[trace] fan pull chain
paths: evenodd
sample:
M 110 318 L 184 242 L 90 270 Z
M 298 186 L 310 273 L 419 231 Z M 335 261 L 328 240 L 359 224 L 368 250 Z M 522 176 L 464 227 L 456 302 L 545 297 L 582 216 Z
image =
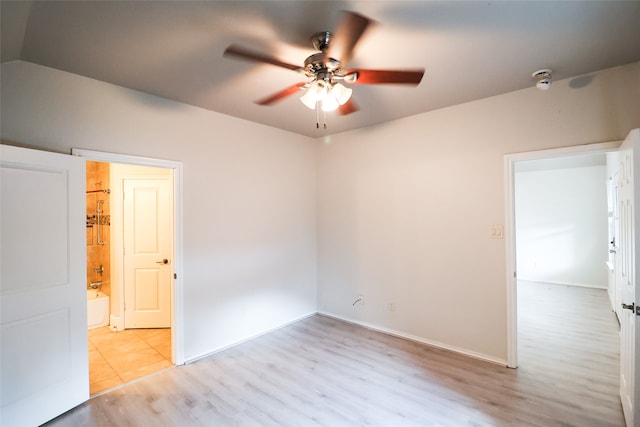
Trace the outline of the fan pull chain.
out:
M 320 107 L 319 109 L 320 102 L 318 102 L 317 101 L 315 110 L 316 112 L 316 128 L 318 129 L 320 128 L 319 124 L 320 118 Z M 326 117 L 327 115 L 326 111 L 323 110 L 323 129 L 327 129 Z

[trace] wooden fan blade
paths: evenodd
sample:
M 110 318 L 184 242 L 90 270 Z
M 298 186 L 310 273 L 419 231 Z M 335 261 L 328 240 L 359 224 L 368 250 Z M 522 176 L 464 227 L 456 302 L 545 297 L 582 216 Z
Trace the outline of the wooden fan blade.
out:
M 337 110 L 339 114 L 344 115 L 350 114 L 359 110 L 359 109 L 355 102 L 353 102 L 351 98 L 344 104 L 339 106 Z
M 356 45 L 365 31 L 374 21 L 362 15 L 352 12 L 345 11 L 340 22 L 333 35 L 325 55 L 325 59 L 332 58 L 337 60 L 344 64 L 348 62 Z
M 246 49 L 236 45 L 231 45 L 225 49 L 223 56 L 228 57 L 233 57 L 256 62 L 260 62 L 269 64 L 299 72 L 303 71 L 302 67 L 283 62 L 273 57 L 252 51 Z
M 345 80 L 352 84 L 403 84 L 418 85 L 421 81 L 424 75 L 425 69 L 407 70 L 375 70 L 353 69 L 345 72 L 345 77 L 355 73 L 357 74 L 356 80 L 352 83 L 349 78 Z
M 295 84 L 280 91 L 268 97 L 255 101 L 256 104 L 261 105 L 270 105 L 276 102 L 289 96 L 299 92 L 301 88 L 308 84 L 305 82 L 301 82 Z

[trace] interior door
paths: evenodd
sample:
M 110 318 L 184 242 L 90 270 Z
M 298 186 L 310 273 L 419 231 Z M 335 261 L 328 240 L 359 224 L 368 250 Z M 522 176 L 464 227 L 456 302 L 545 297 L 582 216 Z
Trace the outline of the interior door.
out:
M 640 303 L 635 267 L 638 259 L 636 251 L 640 238 L 635 227 L 640 223 L 640 219 L 635 208 L 635 189 L 640 187 L 640 177 L 638 156 L 640 151 L 640 129 L 634 129 L 620 146 L 619 161 L 619 215 L 620 219 L 619 230 L 619 239 L 616 260 L 616 277 L 621 295 L 621 354 L 620 393 L 625 419 L 628 426 L 635 426 L 634 421 L 640 421 L 635 415 L 640 393 L 636 393 L 635 386 L 639 384 L 640 364 L 635 360 L 636 346 L 640 344 L 640 337 L 636 337 L 640 330 L 638 324 L 640 311 L 635 304 Z
M 84 218 L 85 160 L 65 155 L 0 145 L 0 244 L 1 376 L 1 409 L 0 424 L 4 426 L 38 426 L 89 399 L 86 285 L 85 223 Z
M 172 265 L 171 261 L 173 228 L 172 214 L 173 210 L 171 179 L 165 177 L 154 179 L 124 179 L 124 268 L 125 282 L 124 286 L 125 306 L 124 328 L 162 328 L 171 326 L 171 301 Z
M 620 207 L 619 196 L 619 177 L 617 171 L 612 178 L 611 192 L 612 202 L 612 229 L 611 238 L 609 246 L 609 259 L 613 262 L 614 268 L 613 280 L 614 294 L 614 310 L 619 321 L 622 315 L 622 296 L 619 287 L 620 285 L 617 281 L 616 271 L 619 271 L 621 258 L 617 255 L 620 238 L 620 218 L 619 211 Z

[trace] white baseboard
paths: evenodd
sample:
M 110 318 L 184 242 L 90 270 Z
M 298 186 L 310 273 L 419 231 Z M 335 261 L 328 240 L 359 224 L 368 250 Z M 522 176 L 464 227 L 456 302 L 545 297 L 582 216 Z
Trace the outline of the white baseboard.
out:
M 241 340 L 236 341 L 230 344 L 217 348 L 189 357 L 185 358 L 185 364 L 193 363 L 199 360 L 252 340 L 261 336 L 275 331 L 317 314 L 327 317 L 350 323 L 389 335 L 398 337 L 433 347 L 453 352 L 502 366 L 507 366 L 507 361 L 480 353 L 430 340 L 402 332 L 360 321 L 346 318 L 335 314 L 323 311 L 319 311 L 304 315 L 264 331 Z
M 194 356 L 188 357 L 185 358 L 184 364 L 192 363 L 204 358 L 223 351 L 241 344 L 252 340 L 259 337 L 290 325 L 302 320 L 313 316 L 317 314 L 316 312 L 309 313 L 266 330 L 243 339 L 239 340 L 227 345 L 217 348 L 203 352 Z
M 124 330 L 124 326 L 121 317 L 117 316 L 110 315 L 110 319 L 109 324 L 110 329 L 114 331 L 119 331 Z
M 548 281 L 539 280 L 524 278 L 518 278 L 517 281 L 529 282 L 534 283 L 555 285 L 570 286 L 589 288 L 596 289 L 604 289 L 604 290 L 608 289 L 608 285 L 599 285 L 579 283 L 570 282 Z
M 347 318 L 327 312 L 319 311 L 318 314 L 324 316 L 336 319 L 342 321 L 354 324 L 379 332 L 416 342 L 429 346 L 453 352 L 477 359 L 485 361 L 502 366 L 507 366 L 507 361 L 480 353 L 475 352 L 465 349 L 445 344 L 391 329 L 382 327 L 357 320 Z

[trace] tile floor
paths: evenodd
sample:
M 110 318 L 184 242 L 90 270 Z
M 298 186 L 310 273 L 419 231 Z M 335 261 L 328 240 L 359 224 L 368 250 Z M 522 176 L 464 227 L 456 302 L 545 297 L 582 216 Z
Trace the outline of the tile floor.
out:
M 90 393 L 94 394 L 102 391 L 172 366 L 171 357 L 171 329 L 132 329 L 115 332 L 106 327 L 102 327 L 89 330 Z

